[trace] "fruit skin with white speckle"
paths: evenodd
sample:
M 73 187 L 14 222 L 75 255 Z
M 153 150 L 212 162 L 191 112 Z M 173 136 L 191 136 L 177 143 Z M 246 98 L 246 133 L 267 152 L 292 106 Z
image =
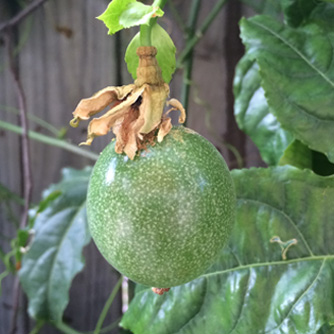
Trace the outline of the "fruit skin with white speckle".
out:
M 180 285 L 194 279 L 203 273 L 214 261 L 230 234 L 235 219 L 235 196 L 234 185 L 224 159 L 211 143 L 195 132 L 181 126 L 173 128 L 163 141 L 144 150 L 132 162 L 127 156 L 114 153 L 114 143 L 110 143 L 101 154 L 92 172 L 87 197 L 87 210 L 89 226 L 93 238 L 98 248 L 107 261 L 120 272 L 134 281 L 144 285 L 165 288 Z

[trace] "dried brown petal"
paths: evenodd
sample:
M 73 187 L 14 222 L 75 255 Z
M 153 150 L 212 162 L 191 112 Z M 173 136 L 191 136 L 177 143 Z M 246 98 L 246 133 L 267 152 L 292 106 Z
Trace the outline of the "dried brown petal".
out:
M 92 116 L 96 114 L 101 111 L 109 105 L 114 102 L 121 102 L 136 86 L 132 84 L 127 86 L 115 87 L 111 86 L 103 89 L 98 92 L 91 97 L 90 98 L 82 99 L 77 106 L 73 114 L 74 117 L 70 123 L 71 126 L 76 127 L 79 125 L 80 120 L 88 120 Z
M 159 143 L 162 142 L 164 137 L 169 133 L 172 128 L 171 118 L 165 118 L 161 123 L 161 125 L 159 127 L 159 131 L 157 137 L 157 139 Z
M 110 110 L 104 115 L 99 118 L 94 119 L 89 123 L 87 141 L 79 145 L 90 145 L 94 138 L 98 136 L 106 135 L 111 129 L 114 125 L 117 120 L 124 117 L 126 113 L 130 112 L 131 108 L 131 105 L 135 103 L 139 97 L 144 93 L 145 87 L 136 90 L 122 102 Z
M 148 145 L 154 145 L 156 138 L 160 143 L 172 128 L 171 119 L 163 116 L 163 112 L 169 92 L 169 86 L 164 82 L 155 56 L 157 52 L 156 48 L 152 47 L 140 47 L 136 50 L 139 57 L 139 66 L 137 70 L 137 78 L 134 84 L 120 87 L 108 87 L 100 91 L 90 98 L 81 100 L 73 114 L 74 118 L 71 122 L 72 126 L 76 127 L 80 120 L 85 120 L 101 111 L 112 103 L 111 109 L 102 116 L 93 120 L 89 123 L 87 140 L 79 145 L 90 145 L 95 137 L 105 135 L 112 129 L 116 137 L 115 151 L 118 153 L 125 153 L 133 160 L 138 150 L 144 149 Z M 167 113 L 173 110 L 180 110 L 181 114 L 179 120 L 182 124 L 185 120 L 185 111 L 180 102 L 175 99 L 171 99 L 167 104 L 173 106 Z
M 167 111 L 166 114 L 166 115 L 170 113 L 171 111 L 178 110 L 180 111 L 179 123 L 184 123 L 186 119 L 186 112 L 182 104 L 176 99 L 174 98 L 168 101 L 167 102 L 167 106 L 172 106 L 172 108 Z

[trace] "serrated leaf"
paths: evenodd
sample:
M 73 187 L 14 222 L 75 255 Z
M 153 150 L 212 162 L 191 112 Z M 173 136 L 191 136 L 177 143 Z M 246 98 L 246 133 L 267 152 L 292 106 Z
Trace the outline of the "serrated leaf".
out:
M 334 205 L 334 178 L 318 176 L 307 170 L 302 171 L 289 166 L 263 169 L 237 170 L 232 172 L 236 187 L 238 204 L 236 225 L 227 248 L 223 250 L 221 256 L 208 272 L 197 279 L 185 285 L 174 288 L 162 296 L 157 296 L 148 288 L 141 287 L 137 292 L 122 320 L 121 325 L 136 334 L 191 334 L 215 333 L 226 334 L 265 333 L 278 334 L 317 333 L 334 320 L 334 288 L 333 284 L 334 274 Z M 287 250 L 287 260 L 282 260 L 281 249 L 278 244 L 269 242 L 275 235 L 285 242 L 295 238 L 298 242 Z
M 133 2 L 127 6 L 125 11 L 120 15 L 119 23 L 125 28 L 127 28 L 139 25 L 145 24 L 149 24 L 150 19 L 153 17 L 159 17 L 163 16 L 164 12 L 158 7 L 150 6 L 137 2 Z
M 318 4 L 318 2 L 313 0 L 283 0 L 281 1 L 284 14 L 285 20 L 288 24 L 294 27 L 296 27 L 303 23 L 309 16 L 314 9 L 315 9 Z
M 122 14 L 126 9 L 129 4 L 134 2 L 137 0 L 114 0 L 109 3 L 109 4 L 106 10 L 99 16 L 96 18 L 98 19 L 104 22 L 104 23 L 109 30 L 107 33 L 111 35 L 122 29 L 123 29 L 123 27 L 119 22 L 120 17 Z
M 273 19 L 265 16 L 258 16 L 247 20 L 242 18 L 241 25 L 241 36 L 247 47 L 247 52 L 249 56 L 256 59 L 259 65 L 262 79 L 262 86 L 265 90 L 268 103 L 279 122 L 299 140 L 312 149 L 326 154 L 331 162 L 334 162 L 333 130 L 334 126 L 334 69 L 333 52 L 334 34 L 327 34 L 315 24 L 309 25 L 302 28 L 294 29 L 283 26 Z
M 167 32 L 159 25 L 155 23 L 152 28 L 151 35 L 152 45 L 157 48 L 157 54 L 156 58 L 161 69 L 163 78 L 166 83 L 169 83 L 175 70 L 176 66 L 176 62 L 175 58 L 176 48 L 172 40 Z M 140 37 L 138 32 L 132 40 L 128 46 L 127 51 L 126 49 L 125 59 L 129 73 L 132 75 L 133 79 L 137 79 L 137 75 L 136 71 L 139 63 L 139 59 L 136 53 L 137 48 L 140 46 Z
M 292 134 L 282 128 L 276 117 L 272 114 L 265 97 L 263 88 L 261 86 L 261 79 L 258 66 L 256 62 L 246 55 L 241 59 L 236 68 L 234 83 L 234 94 L 235 98 L 234 111 L 239 128 L 249 135 L 258 148 L 262 158 L 268 165 L 277 165 L 285 150 L 294 139 Z
M 44 192 L 43 199 L 50 198 L 50 194 L 61 192 L 37 217 L 34 225 L 35 235 L 29 250 L 23 257 L 22 266 L 19 275 L 22 286 L 28 297 L 29 303 L 28 309 L 30 316 L 36 319 L 42 319 L 56 322 L 61 321 L 63 313 L 69 299 L 69 291 L 73 277 L 84 267 L 84 261 L 82 254 L 83 247 L 88 244 L 90 237 L 87 225 L 85 207 L 87 187 L 91 169 L 87 168 L 81 171 L 70 169 L 64 169 L 62 173 L 62 180 Z
M 111 35 L 124 28 L 128 28 L 139 25 L 144 24 L 149 24 L 150 19 L 153 17 L 159 17 L 163 16 L 164 12 L 160 8 L 156 6 L 151 6 L 145 5 L 135 0 L 112 0 L 108 6 L 105 12 L 100 15 L 97 19 L 102 20 L 109 30 L 107 33 Z

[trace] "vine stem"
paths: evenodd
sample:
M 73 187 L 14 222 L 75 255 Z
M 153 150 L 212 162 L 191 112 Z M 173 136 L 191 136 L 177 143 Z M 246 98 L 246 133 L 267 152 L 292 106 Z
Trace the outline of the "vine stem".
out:
M 83 149 L 64 140 L 47 136 L 30 130 L 29 129 L 28 134 L 29 138 L 43 143 L 51 146 L 58 147 L 71 152 L 90 159 L 94 161 L 98 159 L 99 155 L 97 154 Z M 0 128 L 19 134 L 22 134 L 23 130 L 21 127 L 12 124 L 4 121 L 0 121 Z
M 191 50 L 185 60 L 185 66 L 183 74 L 183 82 L 181 94 L 181 103 L 187 111 L 188 107 L 190 90 L 190 84 L 192 76 L 193 60 L 193 50 Z M 187 32 L 187 40 L 193 38 L 195 31 L 199 13 L 201 6 L 201 0 L 193 0 L 191 5 L 189 19 L 186 30 Z M 186 127 L 186 121 L 185 124 Z
M 152 27 L 155 23 L 156 22 L 156 18 L 151 18 L 151 19 L 148 25 L 146 24 L 142 24 L 140 27 L 140 42 L 141 46 L 150 46 L 152 45 L 151 34 Z M 167 1 L 168 0 L 155 0 L 152 5 L 154 7 L 159 7 L 161 10 L 164 7 Z
M 26 100 L 22 85 L 20 80 L 18 71 L 16 66 L 14 62 L 14 57 L 12 51 L 12 44 L 11 35 L 12 31 L 7 31 L 5 36 L 5 40 L 9 61 L 10 69 L 12 76 L 17 95 L 19 108 L 20 112 L 20 119 L 22 127 L 22 142 L 21 140 L 22 148 L 23 178 L 23 186 L 25 203 L 23 212 L 20 224 L 20 228 L 24 228 L 26 226 L 28 219 L 28 213 L 32 192 L 32 186 L 33 188 L 30 154 L 28 132 L 28 126 L 27 111 Z
M 121 276 L 116 284 L 113 289 L 108 299 L 105 304 L 97 322 L 96 328 L 95 329 L 94 334 L 99 334 L 101 330 L 103 323 L 107 315 L 107 313 L 110 308 L 112 303 L 115 298 L 118 291 L 121 286 L 123 280 L 123 276 Z
M 51 124 L 36 116 L 28 112 L 27 114 L 27 118 L 45 129 L 52 133 L 53 135 L 58 136 L 60 132 L 60 130 L 59 130 Z M 13 113 L 19 116 L 20 112 L 17 108 L 0 104 L 0 108 L 2 109 L 2 108 L 6 111 L 10 113 Z
M 140 26 L 140 42 L 141 46 L 150 46 L 152 45 L 151 38 L 151 31 L 152 27 L 150 22 L 150 25 L 148 25 L 144 24 Z
M 200 27 L 195 33 L 193 37 L 186 43 L 186 47 L 185 48 L 181 53 L 177 61 L 176 67 L 181 68 L 183 63 L 193 49 L 194 47 L 202 37 L 203 35 L 217 16 L 222 8 L 228 0 L 218 0 L 211 11 L 205 19 L 203 23 Z
M 31 3 L 27 6 L 20 12 L 15 16 L 9 20 L 0 25 L 0 32 L 9 29 L 13 27 L 19 23 L 23 20 L 35 10 L 40 7 L 43 3 L 47 1 L 48 0 L 37 0 Z
M 28 215 L 31 199 L 33 186 L 30 153 L 28 133 L 28 124 L 26 100 L 18 69 L 15 63 L 15 55 L 13 54 L 12 41 L 13 28 L 10 25 L 5 31 L 5 45 L 8 56 L 9 66 L 17 96 L 20 113 L 20 122 L 22 127 L 21 140 L 21 153 L 23 173 L 23 185 L 24 205 L 19 226 L 21 230 L 28 224 Z M 20 289 L 20 283 L 18 277 L 16 276 L 14 281 L 13 290 L 13 310 L 11 324 L 10 334 L 16 333 L 16 327 L 20 297 L 21 290 Z
M 64 323 L 62 322 L 58 322 L 60 323 L 52 323 L 53 325 L 63 333 L 66 334 L 82 334 L 82 332 L 80 332 L 70 327 Z

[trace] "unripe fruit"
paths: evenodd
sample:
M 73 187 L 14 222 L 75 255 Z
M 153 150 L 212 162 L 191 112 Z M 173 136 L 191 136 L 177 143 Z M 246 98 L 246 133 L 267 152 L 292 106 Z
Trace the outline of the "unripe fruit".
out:
M 211 265 L 226 242 L 233 225 L 235 213 L 235 195 L 233 183 L 225 161 L 211 143 L 195 132 L 181 126 L 172 129 L 162 142 L 141 151 L 133 161 L 126 156 L 115 153 L 114 143 L 110 143 L 103 151 L 93 170 L 88 190 L 87 205 L 89 227 L 93 238 L 98 248 L 107 261 L 120 272 L 136 282 L 149 286 L 167 288 L 185 283 L 199 276 Z

